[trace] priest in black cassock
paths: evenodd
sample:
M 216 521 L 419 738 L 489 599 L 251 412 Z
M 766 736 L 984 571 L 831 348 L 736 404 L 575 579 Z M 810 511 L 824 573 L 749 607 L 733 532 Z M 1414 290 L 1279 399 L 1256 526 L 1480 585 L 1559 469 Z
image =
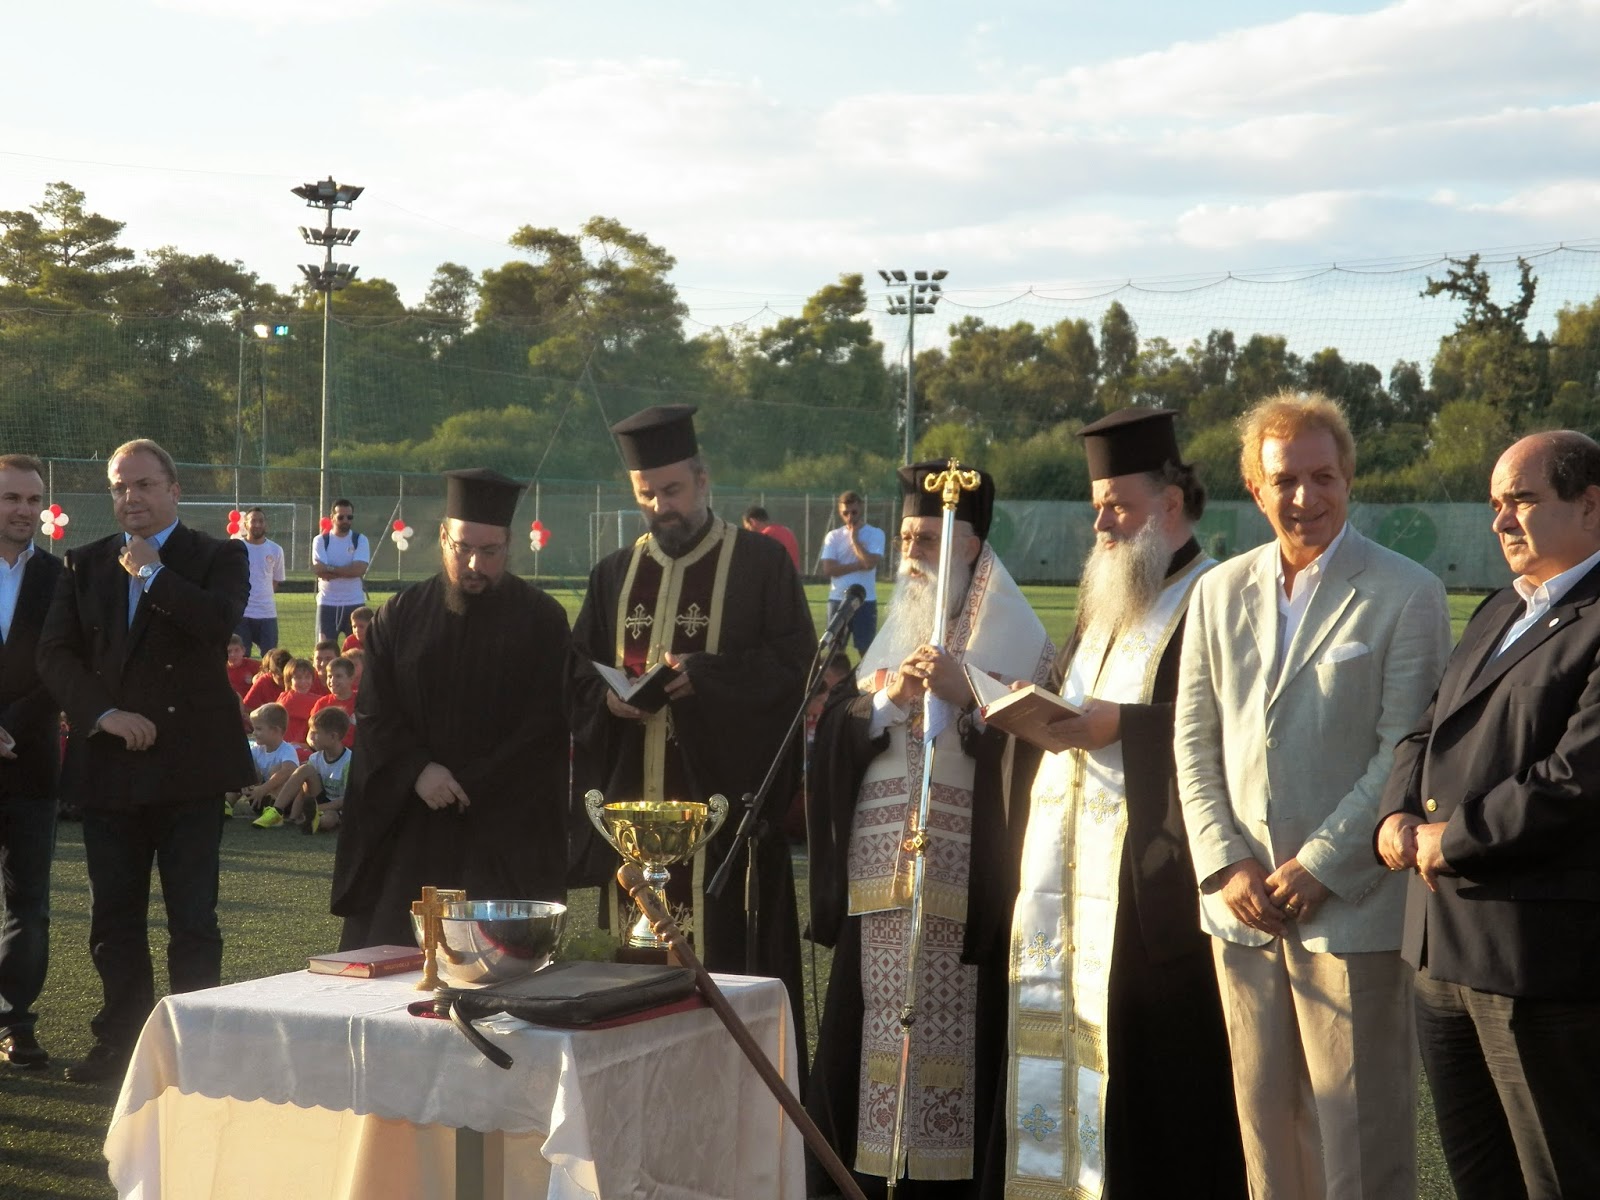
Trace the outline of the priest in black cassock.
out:
M 909 812 L 920 801 L 925 738 L 935 740 L 924 898 L 925 917 L 906 1122 L 907 1174 L 895 1194 L 908 1200 L 975 1196 L 1004 1073 L 1010 914 L 1016 891 L 1021 798 L 1009 789 L 1005 734 L 981 724 L 964 666 L 1010 682 L 1046 682 L 1055 653 L 1045 630 L 987 540 L 994 505 L 994 482 L 983 472 L 977 490 L 963 493 L 954 514 L 948 613 L 936 614 L 934 594 L 942 539 L 942 498 L 923 486 L 945 463 L 920 463 L 902 468 L 901 563 L 890 613 L 853 677 L 835 686 L 820 720 L 813 751 L 813 789 L 807 814 L 811 869 L 811 937 L 835 951 L 806 1107 L 869 1197 L 884 1194 L 890 1165 L 909 934 L 908 859 L 902 851 Z M 813 1192 L 828 1190 L 813 1162 Z M 933 646 L 935 626 L 943 627 L 942 650 Z
M 389 599 L 374 617 L 365 641 L 365 670 L 356 705 L 356 744 L 335 861 L 331 911 L 345 918 L 341 949 L 412 942 L 409 906 L 425 885 L 465 889 L 470 899 L 566 899 L 569 733 L 562 705 L 562 675 L 571 635 L 561 604 L 508 569 L 511 521 L 524 485 L 486 469 L 447 472 L 446 517 L 439 528 L 443 571 Z
M 702 891 L 730 851 L 743 793 L 757 790 L 803 697 L 816 642 L 814 625 L 795 566 L 781 544 L 718 518 L 709 508 L 710 478 L 693 429 L 694 406 L 674 405 L 649 408 L 612 426 L 649 532 L 595 565 L 575 628 L 567 680 L 573 729 L 583 760 L 593 765 L 606 800 L 703 800 L 720 792 L 731 802 L 725 828 L 690 863 L 672 867 L 667 899 L 686 913 L 681 923 L 709 970 L 735 973 L 747 971 L 743 859 L 719 899 L 707 898 Z M 801 1045 L 805 1040 L 797 916 L 791 864 L 781 821 L 787 797 L 792 796 L 799 765 L 798 743 L 768 805 L 771 829 L 760 844 L 756 972 L 786 981 Z M 593 667 L 598 662 L 636 676 L 664 662 L 676 668 L 665 706 L 650 714 L 623 702 Z M 595 834 L 581 853 L 595 883 L 614 873 L 619 856 Z M 610 929 L 626 928 L 633 918 L 631 902 L 613 884 L 603 892 Z
M 1095 542 L 1080 582 L 1077 625 L 1062 660 L 1062 694 L 1084 713 L 1053 726 L 1071 748 L 1043 755 L 1033 776 L 1011 939 L 1011 1061 L 1004 1107 L 995 1123 L 986 1197 L 1054 1195 L 1123 1200 L 1171 1196 L 1240 1200 L 1247 1194 L 1226 1033 L 1208 937 L 1200 928 L 1197 887 L 1175 781 L 1173 720 L 1187 603 L 1193 585 L 1212 565 L 1192 535 L 1206 498 L 1195 471 L 1180 460 L 1171 413 L 1130 407 L 1082 429 L 1092 484 Z

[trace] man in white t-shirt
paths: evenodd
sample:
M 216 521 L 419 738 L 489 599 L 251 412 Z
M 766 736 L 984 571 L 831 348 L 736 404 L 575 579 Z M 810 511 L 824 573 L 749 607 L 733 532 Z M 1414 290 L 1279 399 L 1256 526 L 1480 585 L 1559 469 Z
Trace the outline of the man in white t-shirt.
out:
M 855 491 L 847 491 L 838 498 L 838 512 L 842 524 L 826 533 L 819 556 L 819 573 L 831 583 L 827 614 L 830 622 L 852 584 L 861 584 L 867 598 L 851 621 L 851 638 L 858 656 L 864 655 L 876 633 L 876 570 L 885 552 L 885 536 L 882 530 L 864 522 L 864 499 Z
M 267 522 L 263 509 L 256 507 L 248 510 L 244 516 L 243 541 L 249 558 L 250 578 L 250 595 L 236 631 L 243 642 L 246 656 L 251 653 L 252 645 L 262 654 L 278 646 L 278 620 L 275 598 L 276 586 L 285 580 L 284 554 L 280 546 L 267 537 Z
M 313 538 L 313 571 L 317 578 L 317 625 L 319 638 L 333 638 L 338 634 L 349 635 L 352 631 L 350 617 L 351 611 L 367 603 L 362 580 L 370 562 L 370 542 L 353 529 L 353 506 L 348 499 L 338 499 L 330 511 L 332 530 Z

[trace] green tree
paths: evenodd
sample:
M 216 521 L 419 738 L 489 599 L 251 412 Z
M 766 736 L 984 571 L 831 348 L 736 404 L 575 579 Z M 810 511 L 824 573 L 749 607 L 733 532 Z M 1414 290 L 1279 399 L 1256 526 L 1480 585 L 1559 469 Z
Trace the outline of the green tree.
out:
M 1431 388 L 1442 407 L 1456 401 L 1480 402 L 1506 414 L 1507 423 L 1513 432 L 1545 408 L 1549 402 L 1548 347 L 1542 338 L 1530 341 L 1525 326 L 1538 287 L 1530 264 L 1520 257 L 1516 300 L 1503 306 L 1491 297 L 1491 281 L 1477 254 L 1464 259 L 1453 260 L 1443 280 L 1430 279 L 1421 296 L 1434 297 L 1446 294 L 1465 305 L 1455 329 L 1441 340 L 1431 373 Z

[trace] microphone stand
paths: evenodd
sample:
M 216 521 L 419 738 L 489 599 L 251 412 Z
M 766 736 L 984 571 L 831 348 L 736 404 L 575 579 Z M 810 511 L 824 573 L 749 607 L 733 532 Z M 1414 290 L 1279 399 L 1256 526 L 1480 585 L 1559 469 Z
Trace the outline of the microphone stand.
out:
M 843 619 L 819 648 L 811 670 L 806 693 L 757 791 L 743 793 L 744 812 L 732 845 L 711 881 L 704 889 L 705 895 L 713 899 L 720 898 L 742 848 L 747 848 L 745 884 L 746 934 L 746 974 L 758 974 L 757 961 L 760 943 L 757 936 L 759 901 L 759 870 L 756 852 L 757 845 L 770 829 L 765 813 L 771 790 L 803 725 L 808 708 L 824 684 L 826 664 L 840 651 L 848 636 L 851 620 Z M 850 614 L 859 609 L 862 599 Z

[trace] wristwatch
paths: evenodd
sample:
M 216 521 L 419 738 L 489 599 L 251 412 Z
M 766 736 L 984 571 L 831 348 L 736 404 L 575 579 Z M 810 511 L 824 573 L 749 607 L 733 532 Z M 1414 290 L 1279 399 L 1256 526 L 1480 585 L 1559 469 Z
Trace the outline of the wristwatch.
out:
M 159 564 L 146 564 L 139 567 L 137 571 L 137 575 L 140 580 L 147 583 L 154 577 L 159 568 Z

